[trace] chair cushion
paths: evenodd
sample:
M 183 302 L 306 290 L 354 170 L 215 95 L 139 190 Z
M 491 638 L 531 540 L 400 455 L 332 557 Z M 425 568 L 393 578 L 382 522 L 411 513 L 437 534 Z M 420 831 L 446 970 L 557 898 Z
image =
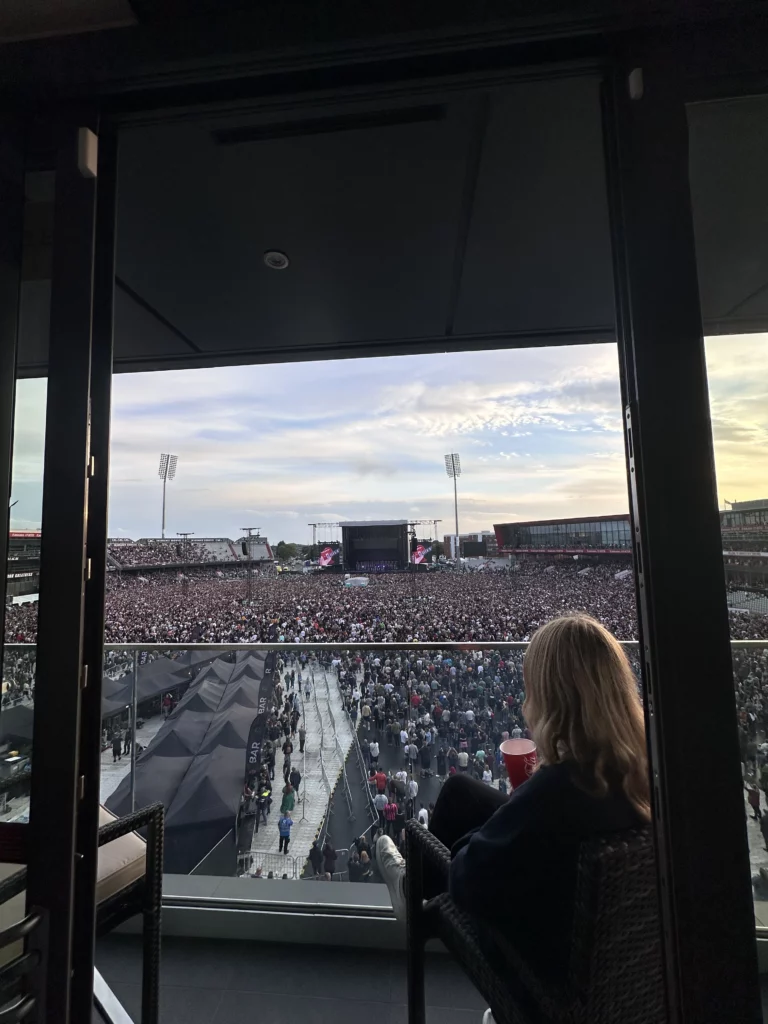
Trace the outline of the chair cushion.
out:
M 117 893 L 142 877 L 146 870 L 146 841 L 134 831 L 126 835 L 110 841 L 99 848 L 96 897 L 99 904 Z M 100 805 L 99 812 L 99 826 L 101 827 L 116 820 L 116 816 Z
M 25 905 L 26 893 L 22 891 L 0 905 L 0 931 L 4 931 L 24 918 L 25 914 Z M 0 950 L 0 967 L 18 957 L 23 951 L 23 939 L 11 945 Z M 13 875 L 24 870 L 23 865 L 0 863 L 0 882 L 5 881 Z
M 142 877 L 146 869 L 146 844 L 143 838 L 133 832 L 109 842 L 98 849 L 97 891 L 97 905 L 110 898 Z M 0 905 L 0 932 L 21 920 L 25 915 L 26 892 L 23 891 Z M 20 955 L 24 944 L 20 942 L 0 951 L 0 966 Z M 0 863 L 0 882 L 25 869 L 23 865 Z M 99 822 L 100 827 L 116 820 L 116 816 L 100 805 Z

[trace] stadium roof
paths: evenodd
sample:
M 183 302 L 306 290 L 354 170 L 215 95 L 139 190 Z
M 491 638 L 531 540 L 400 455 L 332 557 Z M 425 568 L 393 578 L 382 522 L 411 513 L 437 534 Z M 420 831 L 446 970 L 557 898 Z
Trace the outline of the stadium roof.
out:
M 558 519 L 523 521 L 515 521 L 507 523 L 494 525 L 494 529 L 498 529 L 504 527 L 508 527 L 552 525 L 577 524 L 601 522 L 629 521 L 629 513 L 620 513 L 615 515 L 599 516 L 577 517 L 569 517 Z
M 387 527 L 408 526 L 408 520 L 389 520 L 385 521 L 345 521 L 340 524 L 342 529 L 352 527 Z

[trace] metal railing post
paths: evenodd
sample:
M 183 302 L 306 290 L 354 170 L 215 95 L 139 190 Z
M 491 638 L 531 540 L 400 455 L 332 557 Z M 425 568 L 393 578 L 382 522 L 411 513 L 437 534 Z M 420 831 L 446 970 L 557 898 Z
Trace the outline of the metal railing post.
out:
M 136 735 L 138 676 L 138 668 L 139 652 L 134 650 L 133 661 L 133 683 L 132 690 L 131 723 L 130 727 L 132 735 L 131 748 L 131 764 L 130 768 L 131 776 L 130 788 L 131 804 L 131 812 L 134 813 L 136 809 Z

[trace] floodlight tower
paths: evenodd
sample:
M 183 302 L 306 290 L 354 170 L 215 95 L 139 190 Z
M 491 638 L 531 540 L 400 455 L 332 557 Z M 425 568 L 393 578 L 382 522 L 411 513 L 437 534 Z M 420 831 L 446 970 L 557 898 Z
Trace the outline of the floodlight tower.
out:
M 167 482 L 172 481 L 175 477 L 178 459 L 175 454 L 161 453 L 158 474 L 163 482 L 162 517 L 162 529 L 161 533 L 163 540 L 165 537 L 166 513 L 166 488 Z
M 457 492 L 457 480 L 461 473 L 460 455 L 456 453 L 445 454 L 445 465 L 447 476 L 453 479 L 454 485 L 455 511 L 455 525 L 457 549 L 459 543 L 458 539 L 459 535 L 458 509 Z

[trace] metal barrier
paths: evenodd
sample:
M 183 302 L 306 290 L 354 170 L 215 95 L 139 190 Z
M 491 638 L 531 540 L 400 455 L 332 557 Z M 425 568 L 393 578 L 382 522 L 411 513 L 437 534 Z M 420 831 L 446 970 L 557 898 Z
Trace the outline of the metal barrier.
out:
M 261 877 L 267 878 L 271 871 L 275 879 L 282 879 L 286 874 L 289 879 L 296 879 L 298 875 L 297 858 L 289 854 L 269 852 L 251 851 L 238 855 L 238 875 L 254 875 L 261 868 Z
M 326 693 L 328 711 L 333 731 L 334 746 L 341 765 L 341 775 L 344 795 L 347 803 L 349 815 L 348 820 L 351 822 L 356 820 L 353 807 L 351 793 L 347 776 L 346 767 L 346 760 L 347 756 L 342 747 L 338 738 L 338 731 L 334 714 L 332 708 L 330 687 L 327 677 L 327 672 L 324 668 L 323 675 Z
M 365 834 L 378 822 L 379 816 L 374 804 L 370 785 L 368 781 L 369 776 L 367 767 L 363 756 L 357 729 L 347 709 L 344 710 L 349 721 L 353 736 L 353 745 L 357 754 L 358 763 L 361 775 L 362 787 L 366 795 L 366 803 L 367 809 L 372 818 L 372 824 L 362 833 Z

